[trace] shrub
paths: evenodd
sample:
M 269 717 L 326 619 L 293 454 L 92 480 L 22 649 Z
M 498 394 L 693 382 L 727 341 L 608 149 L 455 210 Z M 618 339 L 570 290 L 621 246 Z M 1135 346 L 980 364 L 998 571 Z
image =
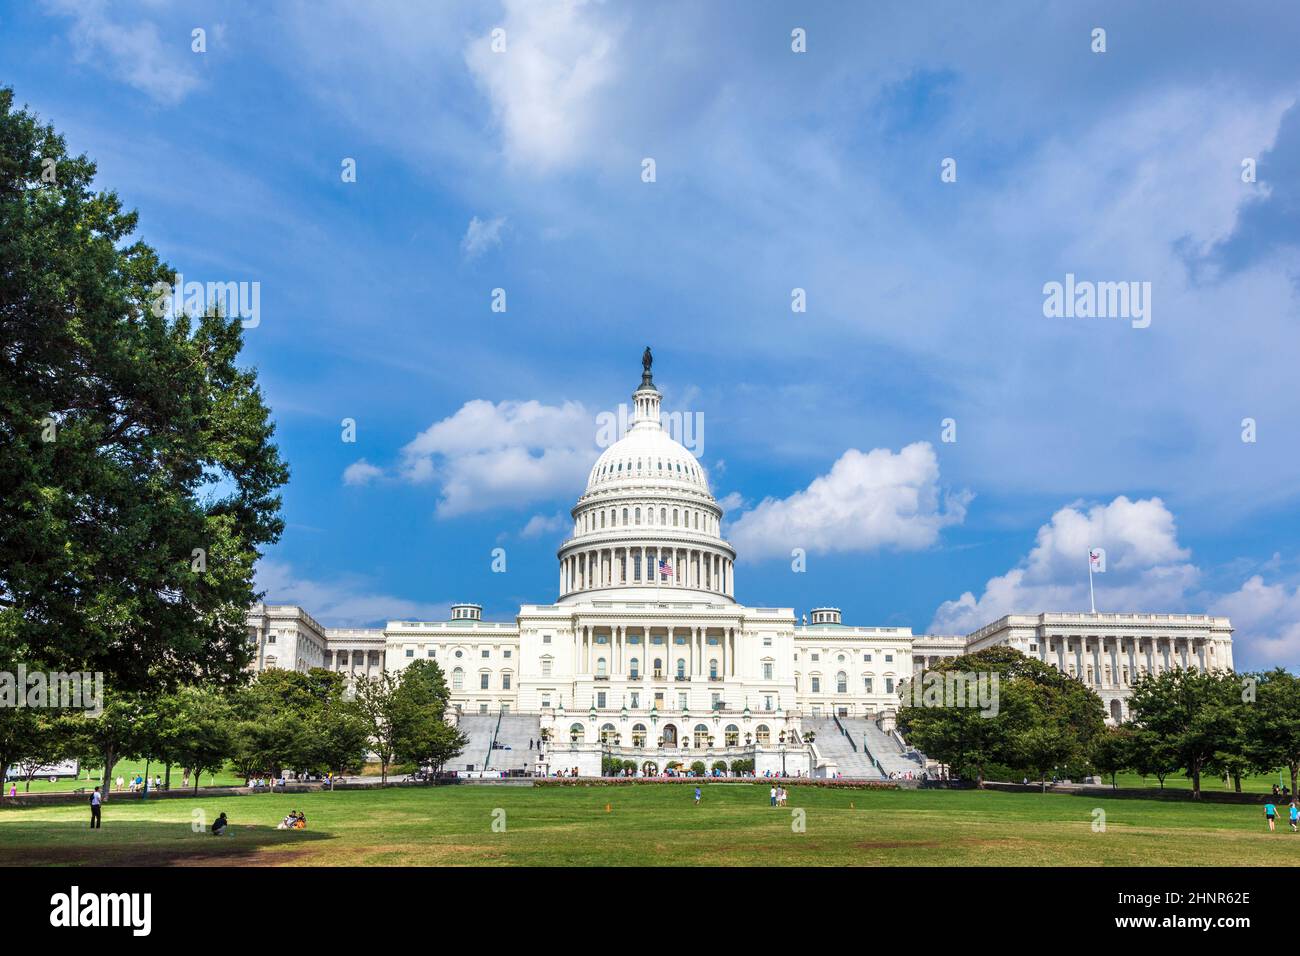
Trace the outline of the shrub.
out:
M 692 763 L 690 768 L 692 773 L 698 776 L 703 776 L 706 772 L 706 766 L 703 761 L 696 760 Z

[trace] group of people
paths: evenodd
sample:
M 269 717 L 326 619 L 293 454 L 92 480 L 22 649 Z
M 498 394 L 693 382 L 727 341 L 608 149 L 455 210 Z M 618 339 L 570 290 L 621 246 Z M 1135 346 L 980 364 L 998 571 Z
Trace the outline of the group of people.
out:
M 302 811 L 291 810 L 276 828 L 283 830 L 287 829 L 300 830 L 306 829 L 306 820 L 305 815 Z
M 784 787 L 780 787 L 773 785 L 770 789 L 770 806 L 776 807 L 781 806 L 787 806 L 788 792 Z
M 1289 805 L 1289 818 L 1291 832 L 1300 832 L 1300 808 L 1293 799 Z M 1271 801 L 1265 804 L 1265 813 L 1269 832 L 1275 831 L 1275 821 L 1278 814 L 1276 805 Z M 1278 791 L 1278 787 L 1274 785 L 1274 791 Z

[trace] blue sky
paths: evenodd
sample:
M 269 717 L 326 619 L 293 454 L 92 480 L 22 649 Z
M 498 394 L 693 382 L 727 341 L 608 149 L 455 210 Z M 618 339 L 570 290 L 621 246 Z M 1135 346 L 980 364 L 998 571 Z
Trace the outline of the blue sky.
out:
M 299 602 L 330 625 L 441 616 L 451 600 L 479 600 L 493 618 L 554 597 L 561 524 L 597 454 L 595 416 L 628 400 L 649 342 L 667 407 L 702 416 L 702 457 L 740 553 L 738 599 L 759 606 L 841 605 L 849 622 L 961 633 L 1004 613 L 1087 608 L 1086 548 L 1106 547 L 1111 569 L 1098 582 L 1099 609 L 1228 613 L 1237 627 L 1239 666 L 1295 665 L 1300 657 L 1298 308 L 1300 221 L 1300 19 L 1288 4 L 926 4 L 819 4 L 809 11 L 781 3 L 189 3 L 46 0 L 0 10 L 0 80 L 99 163 L 100 179 L 141 212 L 140 234 L 189 279 L 261 283 L 261 323 L 246 335 L 294 475 L 284 495 L 287 530 L 258 573 L 269 600 Z M 1044 317 L 1043 286 L 1070 274 L 1090 281 L 1151 283 L 1151 321 Z M 808 551 L 807 572 L 791 571 L 791 549 Z M 807 312 L 791 312 L 793 288 L 806 289 Z M 357 421 L 356 443 L 341 441 L 343 418 Z M 494 288 L 506 289 L 507 312 L 490 310 Z M 791 51 L 793 29 L 806 30 L 807 53 Z M 940 181 L 943 159 L 956 159 L 956 182 Z M 491 572 L 496 547 L 506 549 L 507 572 Z M 193 29 L 206 30 L 206 53 L 192 52 Z M 956 420 L 956 442 L 941 441 L 943 419 Z M 1242 442 L 1244 418 L 1256 420 L 1257 441 Z M 1106 30 L 1106 52 L 1092 52 L 1094 28 Z M 344 159 L 356 160 L 356 182 L 341 179 Z M 655 160 L 655 182 L 642 182 L 643 159 Z

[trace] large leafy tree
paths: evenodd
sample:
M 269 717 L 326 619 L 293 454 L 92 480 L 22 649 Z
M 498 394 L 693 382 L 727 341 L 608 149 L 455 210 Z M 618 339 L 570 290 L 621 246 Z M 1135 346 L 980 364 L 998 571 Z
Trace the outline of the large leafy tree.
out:
M 1300 679 L 1282 668 L 1261 674 L 1253 675 L 1242 681 L 1242 707 L 1245 712 L 1246 748 L 1252 770 L 1263 773 L 1271 773 L 1281 766 L 1289 769 L 1292 794 L 1297 793 L 1297 779 L 1300 774 Z
M 252 684 L 236 693 L 235 709 L 240 718 L 233 725 L 232 761 L 243 775 L 277 774 L 281 770 L 342 772 L 360 767 L 366 751 L 368 727 L 357 703 L 345 699 L 346 684 L 343 675 L 316 667 L 305 674 L 281 670 L 263 671 Z
M 253 562 L 282 532 L 277 489 L 287 481 L 287 470 L 272 442 L 273 427 L 252 371 L 238 366 L 243 333 L 238 320 L 216 314 L 174 317 L 157 308 L 155 286 L 175 278 L 153 249 L 135 237 L 137 216 L 123 209 L 117 195 L 94 187 L 95 166 L 87 157 L 69 155 L 63 139 L 25 110 L 14 109 L 12 90 L 0 88 L 0 659 L 61 670 L 101 671 L 118 692 L 205 681 L 234 683 L 249 660 L 244 617 L 253 598 Z
M 998 765 L 1029 771 L 1042 780 L 1050 769 L 1085 760 L 1092 741 L 1104 728 L 1104 710 L 1098 697 L 1079 681 L 1010 647 L 994 647 L 971 655 L 943 660 L 933 669 L 941 675 L 952 673 L 998 677 L 996 714 L 946 700 L 936 707 L 922 698 L 921 705 L 904 706 L 898 719 L 913 743 L 930 756 L 974 776 L 982 784 L 987 766 Z
M 1216 767 L 1216 755 L 1241 753 L 1243 745 L 1240 705 L 1241 679 L 1233 673 L 1175 669 L 1154 676 L 1145 674 L 1134 686 L 1130 706 L 1134 721 L 1146 732 L 1140 739 L 1153 741 L 1184 770 L 1192 782 L 1193 800 L 1201 797 L 1201 774 Z
M 400 758 L 439 769 L 449 760 L 462 753 L 468 738 L 443 719 L 449 698 L 449 692 L 443 671 L 436 661 L 420 660 L 414 662 L 402 672 L 402 680 L 395 693 L 395 739 L 396 753 Z
M 399 675 L 391 671 L 385 671 L 373 678 L 360 677 L 355 686 L 355 699 L 359 710 L 366 722 L 370 748 L 379 758 L 381 769 L 381 783 L 386 784 L 388 767 L 392 763 L 397 747 L 397 740 L 400 729 L 398 691 L 400 683 Z

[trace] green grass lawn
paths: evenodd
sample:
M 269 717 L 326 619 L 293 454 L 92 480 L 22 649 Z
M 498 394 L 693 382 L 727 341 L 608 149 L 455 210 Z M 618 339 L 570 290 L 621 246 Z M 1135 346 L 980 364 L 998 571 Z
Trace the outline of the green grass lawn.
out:
M 1300 839 L 1285 823 L 1269 834 L 1260 807 L 965 791 L 878 791 L 791 787 L 789 808 L 769 808 L 765 784 L 703 784 L 703 804 L 694 806 L 690 786 L 654 784 L 618 787 L 514 787 L 466 786 L 155 801 L 116 799 L 105 805 L 103 829 L 90 832 L 84 806 L 0 809 L 0 864 L 254 865 L 1291 865 L 1300 859 Z M 220 838 L 190 829 L 196 811 L 208 823 L 224 810 L 233 824 L 234 837 Z M 276 831 L 275 824 L 291 808 L 304 810 L 310 826 L 306 832 Z M 1095 810 L 1105 811 L 1105 831 L 1094 832 Z M 806 831 L 797 832 L 794 810 L 804 810 Z M 494 820 L 504 820 L 504 832 L 493 831 Z
M 1241 782 L 1242 792 L 1253 793 L 1269 793 L 1273 784 L 1290 786 L 1290 778 L 1289 771 L 1284 771 L 1281 780 L 1276 772 L 1270 775 L 1244 777 Z M 1121 773 L 1116 776 L 1119 788 L 1158 788 L 1160 785 L 1156 778 L 1150 776 L 1145 778 L 1133 773 Z M 1204 792 L 1233 792 L 1235 788 L 1231 780 L 1226 783 L 1218 776 L 1208 775 L 1202 777 L 1201 786 Z M 1165 777 L 1164 789 L 1192 790 L 1192 781 L 1181 772 Z M 1104 780 L 1109 783 L 1108 775 Z

